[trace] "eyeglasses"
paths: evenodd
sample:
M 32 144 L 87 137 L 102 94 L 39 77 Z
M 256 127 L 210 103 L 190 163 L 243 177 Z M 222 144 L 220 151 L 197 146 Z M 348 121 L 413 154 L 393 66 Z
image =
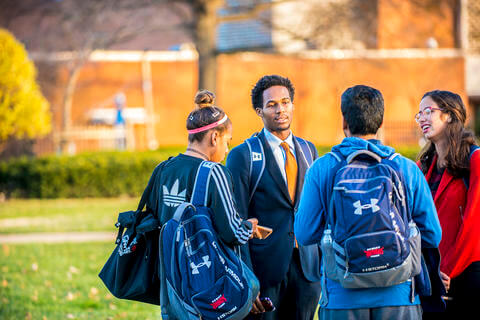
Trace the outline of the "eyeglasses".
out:
M 436 110 L 442 111 L 442 109 L 433 107 L 426 107 L 424 110 L 419 112 L 414 116 L 415 120 L 417 123 L 420 122 L 420 118 L 423 114 L 424 117 L 430 117 L 433 111 Z

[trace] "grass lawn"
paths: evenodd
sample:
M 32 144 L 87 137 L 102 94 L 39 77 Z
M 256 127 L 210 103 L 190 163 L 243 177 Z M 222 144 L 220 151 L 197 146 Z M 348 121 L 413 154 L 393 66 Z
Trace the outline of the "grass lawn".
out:
M 0 244 L 0 320 L 33 319 L 49 320 L 54 319 L 160 319 L 160 307 L 141 303 L 117 299 L 110 294 L 98 277 L 98 274 L 114 248 L 113 237 L 111 242 L 74 243 L 58 244 Z M 116 220 L 118 212 L 136 208 L 138 199 L 118 198 L 116 199 L 71 199 L 49 200 L 11 200 L 0 204 L 0 233 L 27 232 L 37 232 L 44 231 L 53 232 L 114 230 L 113 224 Z M 8 226 L 4 221 L 14 221 L 10 219 L 23 219 L 16 221 L 24 221 L 22 225 Z
M 160 319 L 160 307 L 142 303 L 117 299 L 110 294 L 98 277 L 98 273 L 114 247 L 113 243 L 83 243 L 81 244 L 50 244 L 12 245 L 2 244 L 0 254 L 0 319 L 49 319 Z
M 137 302 L 117 299 L 110 294 L 98 277 L 98 273 L 113 249 L 113 243 L 86 243 L 84 244 L 50 244 L 12 245 L 2 244 L 0 254 L 0 319 L 5 320 L 32 319 L 51 320 L 60 319 L 160 319 L 160 307 Z
M 88 199 L 29 199 L 27 200 L 13 199 L 0 204 L 0 234 L 15 233 L 38 232 L 66 232 L 89 231 L 116 231 L 114 225 L 117 220 L 118 213 L 130 210 L 135 210 L 138 204 L 139 199 L 133 198 L 90 198 Z

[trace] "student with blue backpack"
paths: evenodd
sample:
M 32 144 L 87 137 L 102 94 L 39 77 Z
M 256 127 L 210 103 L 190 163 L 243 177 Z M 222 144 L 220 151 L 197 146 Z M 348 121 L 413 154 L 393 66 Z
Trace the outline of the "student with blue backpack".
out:
M 414 162 L 396 153 L 393 148 L 383 145 L 377 138 L 377 132 L 383 123 L 384 103 L 381 92 L 368 86 L 358 85 L 345 90 L 341 98 L 341 109 L 343 117 L 343 128 L 346 138 L 312 165 L 306 175 L 302 197 L 295 219 L 294 231 L 298 241 L 302 245 L 319 244 L 322 251 L 322 296 L 320 302 L 319 319 L 421 319 L 422 311 L 416 285 L 418 276 L 426 272 L 421 252 L 425 248 L 437 248 L 441 238 L 441 230 L 432 198 L 425 179 Z
M 177 217 L 176 213 L 182 214 L 189 202 L 194 214 L 195 206 L 208 208 L 208 212 L 204 211 L 203 225 L 209 237 L 196 234 L 188 238 L 178 232 L 165 238 L 174 228 L 170 228 L 160 236 L 160 275 L 162 290 L 161 294 L 162 318 L 171 320 L 176 319 L 239 319 L 234 315 L 240 311 L 247 315 L 257 294 L 245 281 L 244 274 L 249 272 L 241 265 L 229 264 L 232 260 L 239 261 L 234 251 L 235 247 L 246 243 L 256 231 L 257 219 L 242 219 L 237 211 L 232 192 L 233 182 L 229 170 L 219 163 L 225 158 L 232 135 L 232 124 L 225 112 L 214 104 L 214 94 L 206 90 L 202 90 L 195 95 L 196 108 L 187 117 L 186 125 L 188 132 L 188 145 L 186 151 L 161 163 L 153 179 L 153 188 L 147 201 L 147 210 L 156 214 L 161 225 L 184 224 L 189 223 L 181 215 Z M 201 243 L 195 243 L 200 239 L 208 239 L 216 242 L 207 244 L 209 248 L 219 248 L 225 246 L 220 258 L 229 260 L 217 270 L 217 264 L 212 255 L 205 254 L 198 257 L 190 249 L 201 250 L 205 245 Z M 215 292 L 213 288 L 216 284 L 206 277 L 213 276 L 217 274 L 229 274 L 221 279 L 226 283 L 219 289 L 226 292 Z M 188 285 L 211 285 L 212 290 L 206 290 L 201 297 L 192 297 L 194 288 Z M 172 252 L 176 247 L 187 251 L 189 262 L 171 259 L 174 255 L 180 259 L 185 258 L 184 252 Z M 232 298 L 228 294 L 233 292 L 241 292 Z M 185 246 L 177 246 L 180 237 Z M 176 300 L 171 297 L 178 294 L 183 295 Z M 247 311 L 240 310 L 240 302 Z M 246 279 L 259 282 L 253 277 Z M 168 280 L 168 288 L 165 276 Z
M 479 147 L 475 145 L 475 137 L 472 131 L 465 128 L 465 124 L 467 115 L 465 106 L 460 96 L 452 92 L 439 90 L 434 90 L 424 94 L 419 106 L 419 112 L 415 115 L 415 119 L 428 142 L 420 152 L 418 164 L 428 181 L 437 210 L 443 234 L 439 247 L 442 258 L 440 267 L 448 292 L 447 308 L 444 317 L 452 319 L 458 314 L 476 314 L 477 308 L 476 304 L 480 301 L 480 243 L 479 239 L 480 225 L 480 157 Z M 424 318 L 438 319 L 440 313 L 427 313 Z

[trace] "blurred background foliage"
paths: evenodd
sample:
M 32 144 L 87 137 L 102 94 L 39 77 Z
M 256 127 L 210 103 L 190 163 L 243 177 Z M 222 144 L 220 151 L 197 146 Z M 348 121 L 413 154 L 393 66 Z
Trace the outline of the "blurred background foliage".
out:
M 47 134 L 51 129 L 51 122 L 50 107 L 48 102 L 42 94 L 36 80 L 36 70 L 34 64 L 29 58 L 24 46 L 14 38 L 12 34 L 4 29 L 0 29 L 0 151 L 2 151 L 2 147 L 9 138 L 34 138 Z
M 142 193 L 155 166 L 169 157 L 184 151 L 184 147 L 177 147 L 162 148 L 156 151 L 130 152 L 107 152 L 83 153 L 75 156 L 61 155 L 52 155 L 35 158 L 23 157 L 0 162 L 0 192 L 4 193 L 8 198 L 55 198 L 110 197 L 126 196 L 137 197 Z M 396 151 L 413 160 L 419 151 L 419 147 L 400 147 Z M 322 155 L 331 150 L 331 146 L 318 146 L 319 155 Z

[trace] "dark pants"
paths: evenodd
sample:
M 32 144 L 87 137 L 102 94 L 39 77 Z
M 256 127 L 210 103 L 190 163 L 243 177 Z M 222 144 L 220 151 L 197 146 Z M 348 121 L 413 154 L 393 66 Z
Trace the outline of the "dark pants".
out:
M 320 308 L 318 313 L 319 317 L 319 320 L 375 320 L 420 320 L 422 317 L 422 311 L 420 305 L 416 305 L 414 306 L 407 306 L 385 307 L 374 308 L 356 309 L 328 309 Z
M 477 261 L 468 266 L 460 275 L 452 279 L 450 285 L 450 289 L 448 293 L 448 300 L 446 300 L 446 311 L 441 313 L 424 313 L 423 319 L 458 319 L 459 315 L 466 315 L 470 314 L 474 319 L 478 317 L 477 311 L 480 300 L 480 261 Z
M 251 315 L 246 319 L 257 320 L 279 320 L 283 319 L 287 320 L 312 320 L 318 305 L 321 289 L 320 282 L 309 282 L 303 275 L 300 264 L 300 259 L 298 250 L 294 249 L 291 263 L 288 271 L 284 279 L 278 284 L 274 286 L 266 288 L 261 288 L 260 297 L 269 297 L 277 310 L 270 312 L 266 312 L 260 315 Z

